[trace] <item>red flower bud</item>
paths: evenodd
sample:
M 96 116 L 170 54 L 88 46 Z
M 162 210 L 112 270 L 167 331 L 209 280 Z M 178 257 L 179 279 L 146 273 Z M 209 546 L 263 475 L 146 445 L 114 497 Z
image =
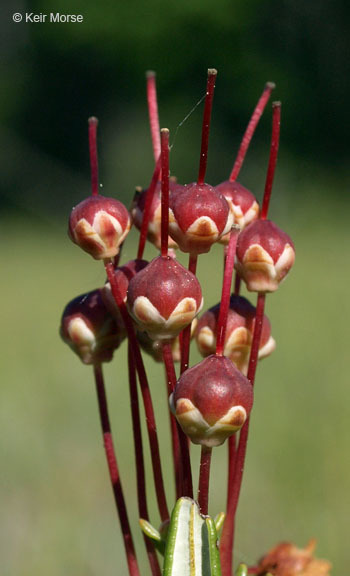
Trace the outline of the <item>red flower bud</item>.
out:
M 256 309 L 247 299 L 241 296 L 232 295 L 230 299 L 230 305 L 227 320 L 224 348 L 223 354 L 230 359 L 245 376 L 247 374 L 250 352 L 254 330 Z M 205 312 L 198 322 L 195 334 L 197 345 L 200 353 L 205 357 L 215 353 L 216 347 L 217 324 L 219 316 L 220 303 Z M 258 358 L 261 359 L 271 354 L 275 348 L 275 341 L 271 335 L 271 327 L 268 318 L 264 315 Z
M 120 293 L 125 303 L 127 299 L 127 291 L 131 280 L 134 276 L 148 265 L 147 261 L 139 259 L 135 259 L 128 262 L 122 266 L 115 268 L 114 275 L 118 284 Z M 105 304 L 111 314 L 121 319 L 118 307 L 111 291 L 110 282 L 107 282 L 101 290 L 101 294 Z
M 156 248 L 160 250 L 161 246 L 161 182 L 158 182 L 154 193 L 151 205 L 147 237 L 150 242 L 155 245 Z M 147 189 L 141 191 L 140 195 L 135 200 L 132 212 L 133 222 L 138 229 L 141 230 L 142 223 L 144 212 Z M 169 179 L 169 192 L 170 196 L 183 187 L 173 179 Z M 169 236 L 168 245 L 171 248 L 176 248 L 178 247 L 175 241 Z
M 220 445 L 231 435 L 242 427 L 251 410 L 253 402 L 253 387 L 229 359 L 223 356 L 211 355 L 193 367 L 184 372 L 177 383 L 174 392 L 171 396 L 170 401 L 171 408 L 185 434 L 189 436 L 193 443 L 200 444 L 210 447 Z
M 102 362 L 108 362 L 112 359 L 115 348 L 118 348 L 125 336 L 125 332 L 121 323 L 118 323 L 109 313 L 103 302 L 101 295 L 101 290 L 97 289 L 74 299 L 67 305 L 63 313 L 61 322 L 60 333 L 62 338 L 80 358 L 84 364 L 98 364 Z
M 161 340 L 155 340 L 150 338 L 146 332 L 137 332 L 137 337 L 140 345 L 143 350 L 148 354 L 153 357 L 156 362 L 163 362 L 163 346 Z M 180 335 L 170 341 L 171 345 L 171 350 L 174 363 L 175 362 L 181 362 L 181 354 Z M 191 328 L 191 339 L 194 335 L 197 324 L 197 320 L 196 318 L 192 321 Z
M 169 207 L 169 234 L 178 244 L 182 251 L 197 254 L 208 252 L 213 244 L 217 241 L 231 229 L 233 218 L 228 204 L 223 195 L 208 184 L 203 184 L 193 183 L 185 187 L 181 192 L 174 194 L 170 197 Z
M 120 245 L 124 240 L 130 228 L 130 220 L 128 211 L 122 203 L 113 198 L 109 198 L 99 195 L 95 195 L 87 198 L 77 205 L 71 212 L 69 223 L 68 233 L 73 242 L 79 245 L 82 249 L 90 254 L 94 259 L 98 259 L 112 258 L 118 254 Z
M 258 218 L 259 214 L 259 205 L 254 195 L 246 188 L 238 182 L 227 180 L 216 186 L 215 189 L 221 193 L 224 196 L 228 203 L 233 216 L 233 223 L 239 225 L 242 230 L 245 227 L 250 223 Z M 224 244 L 227 244 L 229 240 L 229 233 L 223 237 L 221 237 L 220 242 Z
M 239 274 L 245 281 L 249 291 L 266 292 L 272 292 L 276 290 L 293 265 L 295 257 L 294 245 L 290 237 L 269 220 L 257 220 L 245 228 L 239 235 L 237 245 L 237 255 L 236 268 Z
M 178 335 L 192 320 L 200 311 L 202 304 L 202 292 L 197 278 L 177 261 L 170 257 L 158 256 L 132 279 L 129 285 L 127 300 L 129 311 L 137 323 L 140 331 L 146 331 L 152 339 L 171 339 Z
M 260 561 L 257 567 L 256 575 L 263 576 L 270 572 L 279 576 L 330 576 L 330 572 L 332 568 L 331 563 L 325 560 L 315 558 L 314 553 L 316 542 L 314 539 L 311 539 L 305 548 L 298 548 L 290 542 L 282 542 L 270 550 Z

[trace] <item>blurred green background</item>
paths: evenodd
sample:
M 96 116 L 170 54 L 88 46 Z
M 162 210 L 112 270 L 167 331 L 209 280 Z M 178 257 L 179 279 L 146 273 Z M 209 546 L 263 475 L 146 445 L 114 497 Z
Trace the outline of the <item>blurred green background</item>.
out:
M 68 300 L 105 282 L 103 269 L 69 243 L 66 232 L 69 210 L 89 193 L 87 116 L 99 116 L 100 177 L 106 195 L 117 196 L 129 204 L 136 184 L 148 185 L 153 162 L 148 129 L 144 71 L 157 70 L 160 119 L 172 133 L 204 93 L 208 66 L 219 69 L 213 113 L 207 180 L 215 184 L 227 178 L 250 114 L 267 79 L 277 82 L 274 97 L 283 101 L 280 156 L 270 216 L 295 239 L 297 257 L 295 268 L 281 290 L 268 298 L 267 307 L 277 345 L 276 353 L 259 367 L 254 414 L 237 531 L 236 558 L 251 563 L 276 542 L 288 538 L 303 547 L 311 536 L 318 539 L 318 554 L 333 561 L 335 575 L 348 573 L 347 538 L 350 497 L 348 356 L 349 324 L 348 207 L 349 45 L 347 30 L 350 9 L 345 2 L 228 0 L 121 2 L 57 2 L 4 2 L 1 7 L 0 190 L 2 296 L 1 319 L 2 378 L 0 411 L 1 423 L 1 575 L 124 575 L 128 574 L 102 449 L 92 373 L 58 340 L 59 317 Z M 137 525 L 134 471 L 124 350 L 122 346 L 106 373 L 121 471 L 143 572 L 149 574 Z M 202 105 L 178 131 L 171 155 L 171 170 L 183 183 L 194 180 L 198 167 Z M 261 199 L 268 156 L 272 111 L 266 110 L 239 179 Z M 169 494 L 173 498 L 163 370 L 147 361 L 156 407 Z M 218 301 L 222 270 L 219 246 L 198 262 L 207 306 Z M 83 24 L 13 23 L 12 12 L 51 12 L 83 14 Z M 213 514 L 224 507 L 226 448 L 215 450 L 210 505 Z M 137 236 L 134 230 L 124 252 L 125 259 L 134 258 Z M 149 480 L 150 504 L 155 525 L 158 521 L 152 486 Z M 193 449 L 194 464 L 199 450 Z

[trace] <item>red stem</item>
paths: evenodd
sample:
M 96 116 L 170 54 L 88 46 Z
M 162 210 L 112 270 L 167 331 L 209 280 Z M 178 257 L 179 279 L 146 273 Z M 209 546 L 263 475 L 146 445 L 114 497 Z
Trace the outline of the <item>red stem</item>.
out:
M 225 550 L 222 554 L 223 566 L 222 564 L 223 576 L 231 576 L 232 572 L 233 558 L 233 536 L 235 517 L 237 509 L 244 469 L 249 429 L 250 418 L 248 417 L 240 433 L 239 441 L 236 458 L 234 481 L 231 486 L 232 494 L 230 498 L 230 506 L 228 507 L 223 529 L 222 538 L 229 539 L 229 535 L 225 532 L 232 532 L 232 548 Z M 259 293 L 258 295 L 255 322 L 253 338 L 249 361 L 248 372 L 247 376 L 253 387 L 254 386 L 258 357 L 259 346 L 261 337 L 265 304 L 265 293 Z
M 182 495 L 182 477 L 183 479 L 182 463 L 178 433 L 175 416 L 169 411 L 170 419 L 173 459 L 175 477 L 176 499 L 180 498 Z M 163 341 L 162 345 L 163 359 L 166 371 L 167 383 L 167 397 L 169 398 L 175 388 L 176 380 L 176 375 L 174 367 L 170 341 Z
M 105 261 L 105 267 L 108 279 L 111 286 L 111 290 L 124 322 L 130 344 L 132 348 L 140 383 L 144 406 L 151 453 L 153 474 L 158 506 L 162 522 L 169 520 L 169 513 L 167 505 L 162 472 L 160 454 L 156 425 L 152 401 L 147 377 L 138 342 L 134 330 L 133 324 L 119 290 L 118 284 L 115 279 L 113 264 L 109 261 Z
M 200 508 L 201 514 L 206 515 L 208 514 L 209 483 L 212 448 L 202 445 L 201 454 L 200 469 L 198 491 L 198 503 Z
M 182 332 L 182 336 L 180 340 L 181 346 L 181 362 L 180 373 L 182 374 L 188 368 L 189 364 L 190 345 L 191 335 L 191 328 L 192 322 Z M 191 254 L 189 256 L 189 263 L 188 267 L 189 271 L 196 275 L 198 256 Z
M 249 122 L 240 145 L 240 147 L 231 173 L 229 179 L 231 181 L 235 181 L 239 174 L 251 141 L 255 131 L 273 90 L 275 88 L 275 84 L 269 81 L 265 86 L 262 94 L 257 104 Z
M 160 140 L 160 129 L 158 111 L 157 95 L 156 86 L 156 73 L 153 71 L 146 71 L 147 91 L 147 97 L 150 128 L 153 149 L 154 159 L 156 163 L 158 159 L 160 154 L 161 147 Z
M 240 229 L 237 227 L 232 227 L 230 237 L 228 248 L 226 256 L 224 276 L 220 306 L 217 328 L 217 333 L 216 354 L 222 356 L 223 354 L 226 330 L 228 313 L 229 308 L 232 277 L 238 236 Z
M 169 217 L 169 129 L 161 129 L 161 167 L 162 177 L 161 200 L 161 255 L 165 258 L 168 254 L 168 239 Z
M 92 195 L 98 195 L 98 168 L 97 145 L 97 133 L 98 119 L 95 117 L 91 117 L 88 119 L 89 131 L 89 147 L 90 157 L 91 179 L 91 183 Z
M 130 576 L 140 576 L 135 550 L 131 533 L 124 496 L 120 479 L 113 441 L 112 437 L 103 374 L 102 367 L 99 363 L 94 366 L 94 372 L 98 402 L 101 425 L 103 435 L 105 452 L 116 505 L 118 513 L 123 536 Z
M 178 487 L 178 485 L 176 491 L 180 494 L 176 497 L 183 496 L 193 498 L 193 490 L 191 466 L 188 443 L 187 438 L 175 418 L 171 415 L 172 419 L 171 421 L 176 423 L 176 434 L 179 442 L 180 460 L 178 467 L 179 471 L 180 471 L 179 476 L 182 485 Z M 168 383 L 168 390 L 169 396 L 174 390 L 176 383 L 176 374 L 171 350 L 171 346 L 169 342 L 163 342 L 163 358 L 167 373 Z
M 141 227 L 138 250 L 137 257 L 138 259 L 142 259 L 146 242 L 149 222 L 150 216 L 150 211 L 154 195 L 159 178 L 161 167 L 161 157 L 159 156 L 157 161 L 155 167 L 150 185 L 147 190 L 145 200 L 142 223 Z
M 240 291 L 241 283 L 241 278 L 236 270 L 234 285 L 234 293 L 235 295 L 239 295 Z
M 281 102 L 273 102 L 272 106 L 273 110 L 272 132 L 269 161 L 262 206 L 260 217 L 263 220 L 267 218 L 268 211 L 273 183 L 277 161 L 280 133 L 281 106 Z
M 222 576 L 231 576 L 232 572 L 232 557 L 234 534 L 234 518 L 232 514 L 233 506 L 233 493 L 232 488 L 234 481 L 236 467 L 237 447 L 236 434 L 230 436 L 228 440 L 228 473 L 227 496 L 226 517 L 224 526 L 220 540 L 220 557 L 222 568 Z
M 135 362 L 131 347 L 129 342 L 128 347 L 128 358 L 129 388 L 132 418 L 134 445 L 137 487 L 138 507 L 139 517 L 148 521 L 149 519 L 147 500 L 144 463 L 143 446 L 139 405 L 137 387 Z M 156 552 L 152 542 L 145 534 L 144 540 L 151 569 L 152 576 L 161 576 L 161 572 Z
M 217 70 L 213 69 L 208 69 L 207 86 L 204 111 L 203 116 L 202 133 L 201 148 L 199 170 L 198 178 L 197 183 L 200 185 L 204 184 L 207 164 L 208 145 L 209 139 L 210 122 L 213 102 L 215 83 L 216 82 Z

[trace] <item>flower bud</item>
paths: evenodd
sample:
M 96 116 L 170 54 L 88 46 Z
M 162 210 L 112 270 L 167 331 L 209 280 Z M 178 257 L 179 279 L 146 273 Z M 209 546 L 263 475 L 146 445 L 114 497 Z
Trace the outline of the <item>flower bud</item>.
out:
M 169 234 L 178 244 L 182 251 L 197 254 L 205 253 L 209 251 L 213 243 L 217 242 L 219 238 L 229 232 L 231 228 L 233 219 L 229 206 L 223 195 L 208 184 L 199 185 L 196 182 L 184 187 L 183 191 L 170 196 L 169 209 Z
M 272 292 L 276 290 L 293 265 L 295 257 L 294 245 L 290 237 L 269 220 L 257 220 L 246 227 L 239 235 L 237 245 L 237 255 L 236 268 L 239 274 L 245 280 L 248 291 L 267 292 Z
M 215 189 L 223 195 L 229 204 L 231 212 L 233 216 L 233 223 L 238 225 L 242 230 L 250 223 L 258 218 L 259 214 L 259 205 L 254 195 L 246 188 L 238 182 L 227 180 L 216 186 Z M 220 243 L 227 244 L 229 240 L 229 233 L 220 238 Z
M 115 269 L 114 274 L 123 301 L 126 302 L 127 298 L 127 292 L 131 279 L 139 272 L 149 264 L 146 260 L 136 259 L 128 262 L 122 266 Z M 121 320 L 119 309 L 112 294 L 110 282 L 107 281 L 101 290 L 101 294 L 104 302 L 111 314 Z
M 172 410 L 185 434 L 189 436 L 193 443 L 211 447 L 221 445 L 226 439 L 242 427 L 251 410 L 253 402 L 253 387 L 229 359 L 223 356 L 211 355 L 193 367 L 184 372 L 177 383 L 174 392 L 170 398 L 170 405 Z
M 127 300 L 130 313 L 138 325 L 140 331 L 146 331 L 152 339 L 171 339 L 178 335 L 193 319 L 199 312 L 202 306 L 202 292 L 197 278 L 177 261 L 170 257 L 158 256 L 132 279 L 129 285 Z
M 124 240 L 130 228 L 130 220 L 128 211 L 122 203 L 113 198 L 109 198 L 98 195 L 94 195 L 87 198 L 77 205 L 71 212 L 69 223 L 68 233 L 73 242 L 80 246 L 83 250 L 89 253 L 93 258 L 98 260 L 108 258 L 112 258 L 118 254 L 120 245 Z
M 113 356 L 114 350 L 118 348 L 125 336 L 125 332 L 121 323 L 116 322 L 109 313 L 103 302 L 101 295 L 101 290 L 97 289 L 74 299 L 67 305 L 63 313 L 61 322 L 60 333 L 62 338 L 80 358 L 84 364 L 98 364 L 102 362 L 109 362 Z
M 232 295 L 230 299 L 230 305 L 228 313 L 223 354 L 231 360 L 244 375 L 247 375 L 250 352 L 254 330 L 256 309 L 247 299 L 241 296 Z M 220 303 L 205 312 L 199 320 L 196 329 L 195 336 L 199 352 L 205 357 L 215 353 L 216 347 L 217 326 L 220 309 Z M 261 359 L 271 354 L 274 350 L 276 345 L 274 340 L 271 335 L 271 326 L 267 316 L 264 316 L 260 341 L 258 358 Z
M 158 182 L 155 189 L 151 205 L 149 219 L 147 238 L 159 251 L 161 247 L 161 182 Z M 141 230 L 142 222 L 144 213 L 147 189 L 141 191 L 140 195 L 135 199 L 132 214 L 133 222 L 138 229 Z M 171 195 L 182 187 L 173 179 L 169 179 L 169 195 Z M 176 248 L 178 247 L 175 241 L 169 236 L 168 241 L 168 246 L 171 248 Z
M 258 565 L 256 574 L 262 576 L 270 572 L 279 576 L 330 576 L 331 565 L 328 561 L 314 558 L 314 552 L 316 543 L 313 538 L 304 549 L 297 548 L 295 545 L 289 542 L 282 542 L 269 551 L 268 554 L 261 559 Z
M 146 332 L 141 332 L 137 331 L 137 336 L 139 343 L 142 349 L 148 354 L 153 357 L 156 362 L 163 362 L 163 348 L 161 340 L 154 340 L 150 338 Z M 181 362 L 181 352 L 180 335 L 170 341 L 171 347 L 172 357 L 174 362 Z M 191 328 L 191 339 L 194 335 L 197 324 L 197 320 L 196 318 L 192 321 Z

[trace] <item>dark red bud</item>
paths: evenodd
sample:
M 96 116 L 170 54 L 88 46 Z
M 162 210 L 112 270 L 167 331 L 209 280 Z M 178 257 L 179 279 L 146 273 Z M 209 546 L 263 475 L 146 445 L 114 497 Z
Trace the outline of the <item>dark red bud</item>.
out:
M 122 298 L 126 303 L 127 296 L 127 292 L 131 279 L 149 264 L 146 260 L 136 259 L 128 262 L 122 266 L 115 268 L 114 275 Z M 107 307 L 113 315 L 117 315 L 118 319 L 120 317 L 119 310 L 111 291 L 110 282 L 106 282 L 105 286 L 101 289 L 102 297 Z
M 239 235 L 237 245 L 237 256 L 236 267 L 240 275 L 245 281 L 249 291 L 270 292 L 277 290 L 279 284 L 288 273 L 294 262 L 295 257 L 294 244 L 288 235 L 280 229 L 272 222 L 268 220 L 257 220 L 246 227 Z
M 111 361 L 115 348 L 118 348 L 125 336 L 125 332 L 123 326 L 112 317 L 104 304 L 101 294 L 101 290 L 97 289 L 74 299 L 67 305 L 63 313 L 61 322 L 60 333 L 62 338 L 82 360 L 86 364 L 92 364 Z
M 125 238 L 130 228 L 130 220 L 128 211 L 122 203 L 113 198 L 109 198 L 99 195 L 95 195 L 87 198 L 76 206 L 71 213 L 69 223 L 68 233 L 73 242 L 77 244 L 96 259 L 112 258 L 118 254 L 120 245 Z
M 197 254 L 208 252 L 213 243 L 230 230 L 233 218 L 228 204 L 223 195 L 208 184 L 203 184 L 193 183 L 184 187 L 183 191 L 172 196 L 169 203 L 169 234 L 178 244 L 182 251 Z
M 150 211 L 147 237 L 150 242 L 156 246 L 159 250 L 161 246 L 161 182 L 158 182 L 152 200 Z M 144 213 L 147 189 L 144 189 L 136 199 L 132 211 L 133 222 L 138 229 L 141 230 L 142 222 Z M 169 179 L 169 195 L 178 193 L 183 187 L 173 179 Z M 169 236 L 169 247 L 174 249 L 178 247 L 175 241 Z
M 238 369 L 245 375 L 247 374 L 251 345 L 254 331 L 256 308 L 245 298 L 241 296 L 232 295 L 230 299 L 230 305 L 228 313 L 224 347 L 224 355 L 234 362 Z M 205 357 L 216 352 L 216 346 L 217 326 L 220 309 L 220 303 L 205 312 L 199 320 L 196 329 L 195 336 L 198 348 L 201 354 Z M 264 316 L 261 336 L 259 348 L 259 359 L 266 357 L 275 349 L 275 342 L 271 335 L 271 327 L 267 316 Z
M 175 337 L 198 313 L 202 305 L 202 292 L 197 278 L 177 261 L 170 257 L 159 256 L 133 278 L 129 285 L 127 300 L 130 313 L 139 325 L 141 330 L 146 331 L 154 339 L 166 339 Z
M 171 399 L 172 408 L 181 427 L 194 443 L 214 446 L 222 444 L 226 438 L 242 427 L 251 410 L 253 402 L 253 388 L 249 381 L 235 366 L 229 359 L 223 356 L 211 355 L 195 366 L 185 371 L 178 381 Z
M 246 188 L 238 182 L 228 180 L 223 182 L 215 187 L 226 199 L 230 207 L 234 219 L 234 223 L 239 225 L 241 229 L 242 229 L 250 223 L 258 218 L 259 214 L 259 205 L 254 195 Z M 221 242 L 223 242 L 223 238 L 221 238 Z

